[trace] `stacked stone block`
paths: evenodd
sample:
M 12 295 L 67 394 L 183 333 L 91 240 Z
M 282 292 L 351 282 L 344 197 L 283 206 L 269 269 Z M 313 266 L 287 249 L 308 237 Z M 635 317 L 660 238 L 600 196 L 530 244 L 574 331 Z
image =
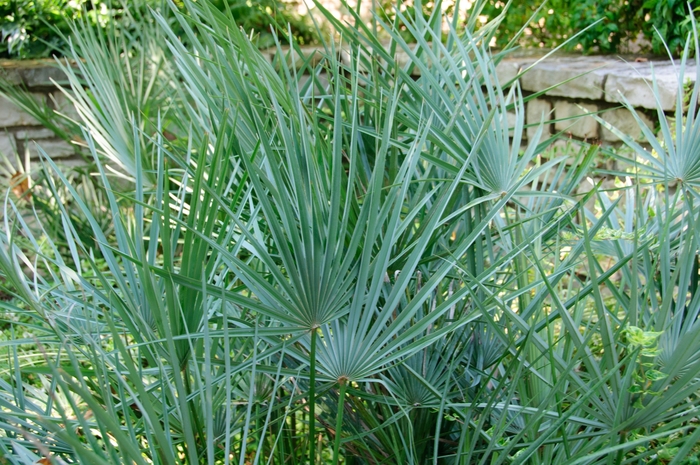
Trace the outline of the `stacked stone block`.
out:
M 633 106 L 642 122 L 653 130 L 658 122 L 657 105 L 666 113 L 674 111 L 679 102 L 678 87 L 679 66 L 668 61 L 650 62 L 625 61 L 615 57 L 595 57 L 569 56 L 550 58 L 541 62 L 535 57 L 523 55 L 503 59 L 496 68 L 497 78 L 503 84 L 517 80 L 528 100 L 526 108 L 526 138 L 532 139 L 543 121 L 543 137 L 560 133 L 571 138 L 608 144 L 620 144 L 620 138 L 591 116 L 577 117 L 589 113 L 595 114 L 624 133 L 641 142 L 645 139 L 634 116 L 620 104 L 625 101 Z M 6 155 L 17 152 L 24 154 L 27 150 L 34 158 L 37 154 L 35 143 L 39 144 L 48 154 L 57 159 L 74 157 L 76 152 L 70 144 L 55 137 L 53 133 L 41 127 L 35 119 L 0 96 L 0 152 Z M 0 72 L 14 84 L 24 86 L 36 99 L 65 114 L 75 116 L 69 101 L 52 85 L 52 80 L 59 82 L 66 78 L 53 63 L 38 61 L 26 62 L 0 61 Z M 693 83 L 696 79 L 696 65 L 693 61 L 685 68 L 684 82 Z M 301 52 L 306 56 L 313 56 L 311 63 L 316 63 L 323 54 L 312 47 L 304 47 Z M 283 48 L 286 60 L 299 66 L 303 61 Z M 276 49 L 262 52 L 269 61 L 275 62 Z M 408 62 L 408 54 L 399 51 L 398 60 L 404 64 Z M 320 85 L 328 81 L 326 75 L 318 75 Z M 349 54 L 340 52 L 340 60 L 349 60 Z M 656 98 L 652 89 L 653 79 L 658 90 Z
M 37 144 L 54 159 L 68 161 L 76 160 L 76 152 L 74 147 L 69 143 L 57 137 L 52 131 L 45 128 L 32 116 L 5 98 L 0 95 L 0 153 L 11 161 L 16 160 L 16 154 L 22 160 L 27 152 L 31 159 L 36 159 L 38 155 Z M 65 80 L 65 75 L 51 62 L 36 60 L 24 62 L 18 61 L 0 60 L 0 76 L 11 83 L 26 89 L 37 102 L 50 108 L 70 114 L 76 113 L 70 103 L 54 84 Z

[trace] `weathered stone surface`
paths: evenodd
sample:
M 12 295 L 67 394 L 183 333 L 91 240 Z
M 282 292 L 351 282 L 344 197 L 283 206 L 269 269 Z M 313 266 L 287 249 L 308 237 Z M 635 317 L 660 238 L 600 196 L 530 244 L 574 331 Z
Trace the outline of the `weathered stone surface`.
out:
M 57 167 L 70 169 L 72 168 L 85 167 L 85 161 L 83 157 L 75 155 L 69 157 L 63 158 L 56 160 Z
M 29 141 L 26 147 L 30 153 L 30 158 L 39 158 L 39 152 L 37 148 L 37 144 L 41 149 L 53 159 L 70 157 L 75 155 L 75 149 L 71 144 L 59 139 L 43 139 L 45 140 Z
M 408 53 L 402 49 L 397 47 L 395 58 L 396 61 L 401 68 L 405 68 L 408 64 L 413 62 Z M 417 66 L 413 66 L 410 72 L 411 75 L 416 77 L 421 75 L 421 69 Z M 429 60 L 426 63 L 426 65 L 429 69 L 431 66 L 431 61 Z M 382 59 L 381 61 L 384 65 L 386 61 Z M 416 47 L 412 47 L 414 53 Z M 424 53 L 423 59 L 427 59 Z
M 321 73 L 316 76 L 314 84 L 309 84 L 309 87 L 306 91 L 309 97 L 313 94 L 316 97 L 328 94 L 326 90 L 329 84 L 328 77 L 326 73 Z M 298 86 L 299 91 L 301 92 L 306 84 L 311 80 L 311 75 L 304 75 L 299 77 Z M 303 97 L 307 94 L 300 95 Z
M 513 111 L 508 111 L 506 114 L 506 121 L 508 125 L 509 131 L 509 137 L 513 137 L 514 133 L 514 128 L 516 124 L 517 120 L 517 116 L 515 112 Z
M 575 190 L 575 194 L 579 195 L 583 195 L 587 194 L 595 187 L 590 177 L 584 177 L 578 185 Z
M 55 65 L 45 64 L 43 65 L 25 68 L 21 72 L 25 84 L 28 88 L 41 87 L 53 87 L 54 85 L 53 81 L 60 84 L 66 83 L 67 79 L 65 73 Z
M 564 156 L 566 157 L 564 164 L 568 166 L 573 164 L 581 150 L 586 148 L 581 142 L 575 139 L 559 139 L 550 145 L 549 149 L 543 154 L 553 158 Z
M 53 87 L 52 79 L 60 83 L 66 81 L 66 76 L 58 67 L 55 61 L 51 59 L 39 59 L 37 60 L 0 60 L 0 76 L 4 75 L 7 78 L 14 84 L 22 84 L 29 88 L 44 87 Z
M 15 136 L 19 141 L 42 139 L 51 138 L 56 136 L 51 130 L 39 127 L 35 129 L 31 129 L 21 130 L 15 132 Z
M 318 47 L 300 47 L 301 55 L 295 50 L 290 49 L 290 48 L 286 46 L 281 48 L 282 58 L 286 60 L 287 65 L 291 68 L 294 68 L 299 71 L 303 65 L 308 62 L 309 66 L 313 67 L 320 63 L 323 57 L 323 49 Z M 269 49 L 266 53 L 270 53 L 270 60 L 274 65 L 277 60 L 279 52 L 274 49 Z
M 593 117 L 587 116 L 575 119 L 567 119 L 576 117 L 591 112 L 596 112 L 598 109 L 596 105 L 590 104 L 583 104 L 579 105 L 566 101 L 561 100 L 554 103 L 555 111 L 555 119 L 560 120 L 565 119 L 564 121 L 557 121 L 554 128 L 558 131 L 564 131 L 570 133 L 574 136 L 586 139 L 598 139 L 598 123 Z
M 602 119 L 625 134 L 631 136 L 634 140 L 639 141 L 645 140 L 641 129 L 637 121 L 629 110 L 625 108 L 621 108 L 605 112 L 600 115 Z M 604 141 L 615 142 L 622 140 L 604 126 L 602 126 L 601 137 Z M 637 114 L 644 124 L 652 130 L 654 126 L 654 122 L 645 113 L 637 112 Z
M 38 121 L 21 109 L 14 105 L 14 104 L 3 97 L 0 97 L 0 128 L 6 127 L 30 125 L 39 125 Z M 36 99 L 40 101 L 45 101 L 45 96 L 41 94 L 33 94 Z
M 649 63 L 627 63 L 611 58 L 569 56 L 553 59 L 538 64 L 519 81 L 524 91 L 539 92 L 562 81 L 579 76 L 570 82 L 549 91 L 546 95 L 566 98 L 555 102 L 555 112 L 550 101 L 540 98 L 529 101 L 526 107 L 527 138 L 533 140 L 543 115 L 545 120 L 566 118 L 585 113 L 577 105 L 578 99 L 585 99 L 584 107 L 591 111 L 610 106 L 599 101 L 618 102 L 623 95 L 636 108 L 655 109 L 656 103 L 651 87 L 652 69 Z M 28 149 L 36 157 L 37 151 L 33 141 L 38 141 L 50 155 L 57 158 L 74 155 L 74 151 L 71 145 L 55 138 L 50 131 L 40 128 L 34 118 L 0 97 L 0 150 Z M 59 91 L 50 88 L 52 79 L 60 81 L 65 79 L 63 73 L 53 65 L 45 62 L 18 62 L 0 61 L 0 76 L 5 75 L 11 82 L 31 86 L 36 98 L 50 103 L 53 108 L 72 119 L 79 120 L 79 116 L 68 99 Z M 586 139 L 602 138 L 606 142 L 619 142 L 618 138 L 589 116 L 575 121 L 571 119 L 544 127 L 544 138 L 555 130 L 570 132 L 573 136 Z M 659 88 L 659 100 L 663 111 L 675 110 L 678 94 L 678 67 L 674 68 L 667 62 L 654 62 L 653 67 Z M 520 70 L 529 67 L 537 56 L 531 55 L 507 55 L 496 69 L 496 76 L 502 85 L 514 79 Z M 625 133 L 641 141 L 641 132 L 635 120 L 626 110 L 617 109 L 600 115 L 601 117 Z M 316 47 L 303 47 L 304 56 L 313 56 L 310 64 L 316 64 L 322 58 Z M 695 62 L 691 62 L 683 79 L 696 81 Z M 399 49 L 396 58 L 404 66 L 409 62 L 408 54 Z M 351 61 L 347 49 L 339 49 L 340 58 L 347 65 Z M 652 128 L 654 119 L 640 113 L 644 124 Z M 293 53 L 285 58 L 290 64 L 295 56 L 297 67 L 303 61 Z M 277 50 L 267 50 L 262 53 L 271 61 Z M 507 114 L 507 122 L 511 128 L 514 123 L 514 114 Z M 310 76 L 302 76 L 300 81 L 307 82 Z M 2 128 L 10 128 L 8 135 Z M 322 76 L 323 83 L 327 82 L 327 77 Z
M 509 82 L 514 80 L 518 74 L 520 70 L 520 64 L 517 60 L 507 59 L 500 62 L 496 67 L 496 74 L 500 85 L 503 86 Z
M 526 130 L 528 140 L 532 140 L 539 129 L 539 124 L 552 119 L 552 106 L 550 102 L 542 99 L 534 99 L 527 102 L 526 113 L 526 124 L 529 126 Z M 550 132 L 550 124 L 545 124 L 543 130 L 541 139 L 547 137 Z
M 521 87 L 526 91 L 538 92 L 561 83 L 566 80 L 573 79 L 548 91 L 546 95 L 574 98 L 601 99 L 603 95 L 603 87 L 606 73 L 605 68 L 615 63 L 608 59 L 591 59 L 583 60 L 579 58 L 562 58 L 538 63 L 521 77 Z
M 264 58 L 270 63 L 272 62 L 275 52 L 274 49 L 269 49 L 265 50 L 261 50 L 261 53 Z
M 655 109 L 657 104 L 652 85 L 654 76 L 658 87 L 658 103 L 664 111 L 671 111 L 675 109 L 679 90 L 678 79 L 679 70 L 668 64 L 661 64 L 652 68 L 647 63 L 645 67 L 635 66 L 624 69 L 618 69 L 608 75 L 605 87 L 605 100 L 609 102 L 621 102 L 626 99 L 632 106 L 650 109 Z M 693 83 L 696 79 L 696 68 L 695 63 L 691 63 L 692 66 L 687 67 L 683 81 L 689 80 Z
M 4 80 L 13 85 L 22 85 L 22 78 L 18 69 L 12 68 L 4 69 L 0 63 L 0 79 Z
M 15 141 L 12 135 L 4 132 L 0 132 L 0 154 L 10 159 L 14 159 L 14 155 L 16 152 L 16 146 Z
M 354 62 L 358 59 L 356 52 L 352 51 L 348 48 L 344 47 L 339 52 L 340 61 L 346 66 L 356 66 Z M 399 47 L 397 47 L 395 55 L 395 60 L 399 67 L 403 68 L 412 61 L 410 58 L 408 53 Z M 360 59 L 359 70 L 364 73 L 369 71 L 366 66 L 367 54 L 363 52 L 363 57 Z M 385 60 L 377 55 L 371 58 L 376 61 L 381 66 L 386 66 L 386 60 Z M 413 67 L 411 70 L 411 75 L 417 77 L 421 75 L 421 70 L 417 67 Z M 384 44 L 386 50 L 388 51 L 389 43 Z M 430 60 L 427 61 L 427 66 L 430 67 Z M 411 49 L 415 50 L 415 45 L 413 45 Z
M 73 104 L 66 96 L 62 91 L 58 91 L 53 93 L 49 95 L 49 99 L 50 99 L 53 105 L 54 110 L 64 116 L 72 120 L 77 122 L 81 121 L 81 117 L 75 108 Z

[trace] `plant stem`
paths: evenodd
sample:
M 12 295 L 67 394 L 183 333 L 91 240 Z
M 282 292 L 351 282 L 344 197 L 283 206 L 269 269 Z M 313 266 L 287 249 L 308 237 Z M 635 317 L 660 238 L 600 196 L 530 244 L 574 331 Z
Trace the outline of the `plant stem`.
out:
M 345 379 L 341 378 L 339 381 L 340 388 L 338 404 L 338 408 L 336 422 L 335 435 L 335 439 L 333 455 L 333 464 L 338 465 L 339 461 L 339 451 L 341 440 L 341 433 L 344 409 L 344 403 L 347 384 Z
M 310 373 L 309 380 L 310 378 L 309 395 L 309 460 L 311 464 L 315 463 L 315 409 L 315 371 L 316 333 L 317 329 L 314 327 L 311 332 L 310 361 Z
M 624 458 L 624 450 L 621 448 L 618 452 L 614 463 L 617 464 L 621 464 Z M 627 431 L 621 431 L 620 433 L 620 437 L 619 444 L 622 445 L 626 443 L 627 439 Z

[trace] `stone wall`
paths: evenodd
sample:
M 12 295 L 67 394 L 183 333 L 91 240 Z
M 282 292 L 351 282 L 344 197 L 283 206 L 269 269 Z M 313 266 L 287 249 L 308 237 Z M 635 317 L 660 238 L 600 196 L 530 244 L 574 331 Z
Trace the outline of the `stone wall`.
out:
M 536 65 L 520 78 L 520 84 L 525 94 L 545 93 L 527 102 L 526 113 L 527 135 L 532 137 L 540 120 L 562 120 L 547 125 L 545 132 L 552 134 L 561 132 L 578 139 L 612 144 L 619 143 L 619 139 L 590 116 L 578 119 L 569 119 L 586 112 L 601 112 L 601 117 L 624 132 L 642 140 L 639 127 L 630 113 L 619 105 L 622 95 L 633 105 L 649 127 L 654 128 L 657 123 L 656 102 L 651 89 L 652 64 L 658 86 L 659 104 L 666 113 L 674 111 L 677 103 L 678 71 L 670 61 L 640 62 L 626 62 L 619 58 L 609 57 L 571 57 L 565 56 L 546 60 Z M 74 146 L 58 138 L 29 115 L 0 96 L 0 152 L 7 155 L 13 152 L 36 154 L 35 142 L 54 158 L 68 160 L 75 156 Z M 1 72 L 14 83 L 26 87 L 38 101 L 45 102 L 52 108 L 65 112 L 71 112 L 67 100 L 51 83 L 51 79 L 61 82 L 63 74 L 50 63 L 41 61 L 24 62 L 0 61 Z M 502 60 L 497 69 L 498 77 L 502 84 L 514 79 L 519 72 L 535 63 L 536 58 L 524 56 Z M 694 62 L 685 71 L 684 81 L 694 82 L 696 78 L 696 67 Z M 548 88 L 563 81 L 569 81 L 553 89 Z M 313 49 L 306 48 L 303 53 L 312 53 Z M 265 52 L 270 60 L 272 52 Z
M 667 114 L 676 110 L 678 94 L 679 64 L 668 61 L 628 61 L 613 57 L 576 56 L 554 58 L 537 64 L 519 79 L 522 90 L 532 95 L 547 90 L 544 94 L 528 102 L 526 112 L 527 124 L 537 124 L 544 114 L 545 119 L 560 120 L 546 127 L 547 132 L 554 134 L 562 131 L 578 139 L 608 143 L 616 143 L 621 140 L 590 116 L 574 120 L 565 120 L 588 112 L 593 113 L 599 112 L 602 119 L 639 141 L 643 139 L 639 126 L 629 111 L 620 107 L 620 102 L 627 100 L 636 110 L 642 120 L 651 128 L 657 127 L 658 119 L 657 105 Z M 536 59 L 515 57 L 504 60 L 498 67 L 499 78 L 506 81 L 515 78 L 519 71 L 528 68 Z M 685 68 L 683 83 L 694 83 L 696 79 L 696 63 L 692 62 Z M 658 91 L 658 103 L 652 88 L 653 77 L 655 78 Z M 569 81 L 553 89 L 548 88 L 565 81 Z
M 61 159 L 65 161 L 73 161 L 77 160 L 75 148 L 67 142 L 59 138 L 50 130 L 45 128 L 33 117 L 4 98 L 0 96 L 0 153 L 12 159 L 13 153 L 24 154 L 27 150 L 33 159 L 38 155 L 35 143 L 39 143 L 46 152 L 55 159 Z M 52 62 L 43 60 L 21 61 L 0 60 L 0 74 L 6 78 L 10 83 L 23 87 L 29 91 L 35 100 L 43 104 L 47 104 L 49 108 L 70 114 L 74 112 L 70 103 L 60 91 L 56 89 L 52 81 L 60 82 L 66 77 Z

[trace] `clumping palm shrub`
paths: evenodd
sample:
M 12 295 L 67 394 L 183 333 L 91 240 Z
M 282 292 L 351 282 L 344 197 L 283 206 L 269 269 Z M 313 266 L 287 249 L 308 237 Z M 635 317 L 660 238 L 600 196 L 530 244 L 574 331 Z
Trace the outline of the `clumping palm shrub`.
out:
M 395 15 L 418 41 L 408 45 L 394 23 L 339 23 L 318 3 L 337 34 L 324 42 L 321 57 L 304 57 L 298 49 L 279 51 L 270 63 L 226 12 L 200 0 L 185 2 L 186 13 L 174 11 L 177 25 L 155 12 L 156 36 L 167 49 L 155 58 L 133 47 L 127 55 L 110 36 L 81 34 L 72 45 L 87 57 L 76 69 L 66 67 L 81 122 L 83 145 L 94 159 L 103 205 L 91 205 L 48 157 L 44 190 L 55 194 L 56 215 L 63 227 L 59 239 L 51 229 L 39 230 L 7 195 L 0 241 L 0 270 L 11 299 L 2 302 L 7 333 L 0 389 L 0 462 L 109 464 L 348 463 L 503 463 L 554 464 L 691 463 L 700 434 L 697 399 L 700 358 L 697 175 L 697 84 L 684 122 L 673 135 L 665 125 L 663 143 L 652 142 L 654 153 L 632 144 L 639 154 L 619 191 L 573 194 L 589 173 L 598 149 L 593 147 L 550 160 L 541 156 L 551 139 L 522 149 L 525 102 L 517 83 L 499 83 L 488 47 L 498 23 L 476 29 L 476 17 L 461 34 L 437 6 L 430 17 Z M 375 26 L 393 38 L 388 46 L 375 38 Z

